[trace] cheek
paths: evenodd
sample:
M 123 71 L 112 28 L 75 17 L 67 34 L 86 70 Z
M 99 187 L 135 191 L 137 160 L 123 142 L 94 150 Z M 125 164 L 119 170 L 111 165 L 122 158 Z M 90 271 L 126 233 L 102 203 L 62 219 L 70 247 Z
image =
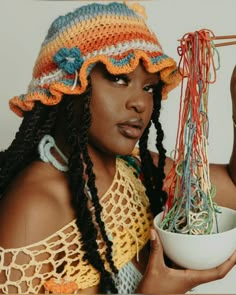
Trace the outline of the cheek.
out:
M 114 104 L 108 102 L 104 103 L 104 101 L 100 101 L 98 100 L 93 103 L 91 102 L 90 106 L 90 110 L 92 118 L 92 121 L 95 121 L 100 123 L 101 125 L 105 120 L 109 125 L 109 121 L 111 121 L 114 117 L 117 112 L 118 107 Z M 112 102 L 112 99 L 111 100 Z
M 118 96 L 113 89 L 113 91 L 112 91 L 106 87 L 104 87 L 103 91 L 95 91 L 94 89 L 94 93 L 92 93 L 90 105 L 90 109 L 93 120 L 100 123 L 98 124 L 100 124 L 106 120 L 108 125 L 110 121 L 114 121 L 116 117 L 117 113 L 118 115 L 122 108 L 122 102 L 120 98 L 120 93 Z
M 104 101 L 98 100 L 94 100 L 94 102 L 91 101 L 90 108 L 91 116 L 91 120 L 90 133 L 94 134 L 96 133 L 101 135 L 105 132 L 109 132 L 109 129 L 111 129 L 113 124 L 114 124 L 116 109 L 114 112 L 114 106 L 109 103 L 104 103 Z

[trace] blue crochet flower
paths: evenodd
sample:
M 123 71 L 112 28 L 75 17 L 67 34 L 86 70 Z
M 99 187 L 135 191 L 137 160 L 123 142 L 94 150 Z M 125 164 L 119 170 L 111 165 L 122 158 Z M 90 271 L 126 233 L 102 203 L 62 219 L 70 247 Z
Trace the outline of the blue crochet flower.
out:
M 83 64 L 83 60 L 81 52 L 77 47 L 74 47 L 70 49 L 66 48 L 62 48 L 54 55 L 53 59 L 60 69 L 62 69 L 68 73 L 71 74 L 75 73 L 82 65 Z

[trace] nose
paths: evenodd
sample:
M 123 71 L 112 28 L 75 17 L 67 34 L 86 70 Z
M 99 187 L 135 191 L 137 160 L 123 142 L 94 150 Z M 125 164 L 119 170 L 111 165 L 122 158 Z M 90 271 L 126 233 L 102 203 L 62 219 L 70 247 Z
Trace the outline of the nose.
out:
M 126 103 L 126 108 L 130 110 L 132 109 L 137 113 L 143 113 L 146 109 L 147 98 L 146 100 L 145 98 L 145 94 L 143 90 L 144 89 L 139 89 L 135 88 L 137 89 L 130 89 Z

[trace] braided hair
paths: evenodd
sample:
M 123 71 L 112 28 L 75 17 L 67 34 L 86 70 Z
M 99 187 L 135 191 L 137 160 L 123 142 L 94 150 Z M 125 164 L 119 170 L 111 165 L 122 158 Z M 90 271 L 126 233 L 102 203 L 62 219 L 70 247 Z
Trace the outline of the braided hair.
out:
M 150 202 L 151 210 L 154 216 L 161 212 L 166 201 L 167 197 L 167 193 L 163 189 L 163 182 L 165 177 L 164 170 L 166 155 L 166 151 L 163 145 L 163 141 L 164 135 L 163 130 L 161 124 L 159 120 L 161 107 L 161 94 L 163 86 L 161 79 L 154 91 L 154 102 L 153 111 L 152 115 L 151 120 L 145 130 L 139 142 L 140 151 L 141 165 L 144 176 L 144 183 L 146 188 L 146 192 L 149 198 Z M 158 166 L 154 165 L 152 157 L 148 148 L 148 136 L 151 123 L 152 122 L 156 130 L 156 147 L 158 151 L 159 155 Z
M 71 195 L 71 204 L 75 211 L 77 220 L 77 225 L 81 235 L 83 249 L 85 253 L 84 259 L 87 259 L 92 266 L 100 272 L 100 288 L 99 292 L 104 293 L 108 292 L 117 293 L 114 277 L 118 272 L 114 264 L 112 257 L 112 243 L 107 236 L 104 224 L 101 218 L 102 207 L 100 203 L 95 182 L 95 175 L 93 171 L 93 165 L 88 152 L 88 133 L 91 123 L 90 103 L 91 91 L 91 85 L 80 97 L 65 95 L 59 104 L 52 106 L 46 106 L 37 101 L 32 111 L 26 112 L 24 118 L 14 139 L 7 150 L 0 152 L 0 197 L 3 197 L 5 191 L 12 180 L 18 173 L 38 157 L 37 147 L 42 137 L 47 134 L 54 134 L 58 115 L 62 109 L 65 115 L 66 126 L 65 139 L 70 148 L 68 163 L 69 168 L 68 173 L 68 178 Z M 162 144 L 163 137 L 163 133 L 159 119 L 161 104 L 161 95 L 162 83 L 158 83 L 160 84 L 154 92 L 154 108 L 151 120 L 156 128 L 157 132 L 156 146 L 159 152 L 159 164 L 157 168 L 153 163 L 152 158 L 148 150 L 147 145 L 149 130 L 151 123 L 146 128 L 140 140 L 140 146 L 141 166 L 144 176 L 144 183 L 146 187 L 152 210 L 154 215 L 160 211 L 164 203 L 166 196 L 162 189 L 164 176 L 165 154 L 165 150 Z M 111 271 L 105 269 L 104 262 L 99 252 L 97 241 L 98 230 L 101 235 L 106 245 L 106 252 L 105 257 Z M 76 99 L 81 100 L 83 109 L 81 113 L 80 124 L 78 124 L 75 114 L 74 105 Z M 88 199 L 89 195 L 95 211 L 95 223 L 88 205 Z M 87 173 L 88 179 L 86 184 L 83 175 Z M 83 222 L 86 218 L 86 224 Z
M 0 197 L 2 198 L 8 186 L 14 177 L 30 163 L 38 157 L 37 148 L 39 142 L 44 135 L 53 132 L 54 130 L 57 113 L 58 105 L 52 106 L 47 106 L 43 105 L 39 102 L 36 102 L 33 110 L 29 112 L 26 112 L 22 122 L 16 135 L 10 146 L 4 151 L 0 151 Z
M 81 124 L 76 124 L 76 119 L 74 113 L 73 100 L 68 96 L 64 98 L 64 102 L 67 106 L 66 119 L 67 120 L 68 136 L 67 140 L 71 148 L 71 154 L 69 158 L 69 180 L 72 196 L 72 205 L 76 212 L 77 220 L 77 225 L 81 233 L 83 245 L 83 250 L 85 250 L 85 257 L 90 263 L 96 269 L 100 272 L 100 292 L 104 293 L 108 291 L 112 293 L 117 293 L 114 281 L 110 272 L 105 269 L 103 261 L 99 253 L 98 245 L 96 241 L 98 232 L 93 221 L 91 212 L 88 207 L 88 193 L 85 188 L 86 184 L 90 193 L 92 203 L 95 210 L 95 219 L 103 239 L 107 246 L 106 255 L 106 259 L 113 274 L 117 274 L 117 269 L 112 258 L 112 243 L 108 238 L 106 233 L 104 224 L 101 218 L 102 207 L 99 201 L 97 190 L 95 183 L 95 175 L 93 171 L 93 165 L 88 152 L 88 133 L 91 123 L 91 115 L 89 105 L 91 94 L 91 87 L 89 87 L 86 92 L 78 99 L 82 99 L 82 105 L 83 107 L 81 119 Z M 87 185 L 83 177 L 84 171 L 88 177 Z M 83 163 L 86 164 L 85 172 Z M 85 219 L 87 223 L 83 223 Z M 78 185 L 78 179 L 80 180 Z M 78 139 L 78 134 L 80 135 Z

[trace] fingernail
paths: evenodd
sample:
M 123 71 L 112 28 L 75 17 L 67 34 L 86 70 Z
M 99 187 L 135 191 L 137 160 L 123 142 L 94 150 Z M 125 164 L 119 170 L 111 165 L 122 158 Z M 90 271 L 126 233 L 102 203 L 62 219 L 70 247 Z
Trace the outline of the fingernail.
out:
M 154 229 L 151 229 L 150 232 L 150 240 L 155 240 L 156 238 L 156 233 Z

